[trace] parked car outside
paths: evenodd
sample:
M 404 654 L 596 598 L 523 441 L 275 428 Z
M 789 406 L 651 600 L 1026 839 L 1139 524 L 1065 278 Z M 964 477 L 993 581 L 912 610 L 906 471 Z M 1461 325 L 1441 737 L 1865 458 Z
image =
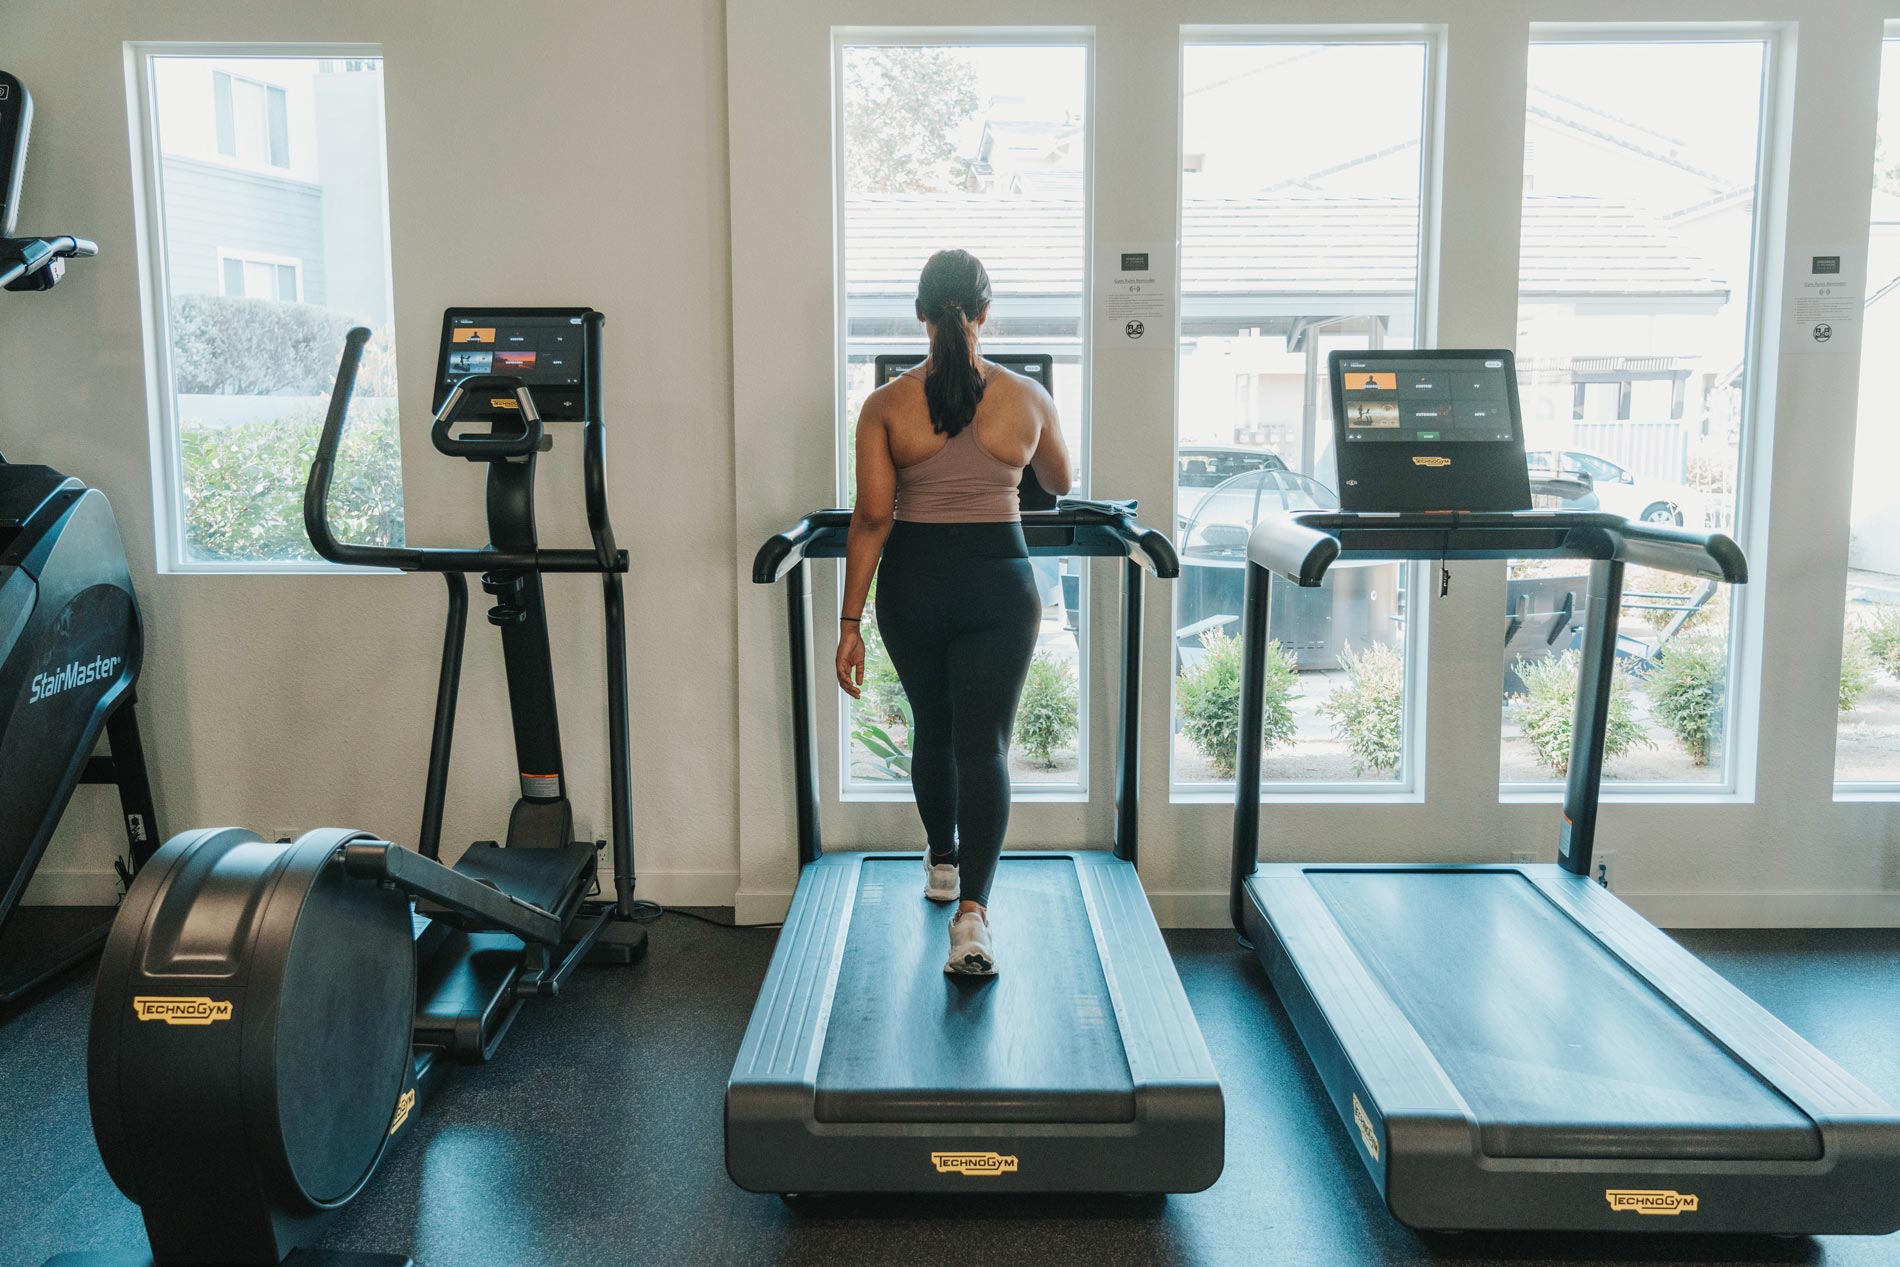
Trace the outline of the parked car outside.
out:
M 1527 460 L 1534 479 L 1542 477 L 1588 478 L 1600 508 L 1636 521 L 1701 529 L 1705 523 L 1705 502 L 1701 494 L 1683 484 L 1644 478 L 1600 454 L 1574 449 L 1528 451 Z

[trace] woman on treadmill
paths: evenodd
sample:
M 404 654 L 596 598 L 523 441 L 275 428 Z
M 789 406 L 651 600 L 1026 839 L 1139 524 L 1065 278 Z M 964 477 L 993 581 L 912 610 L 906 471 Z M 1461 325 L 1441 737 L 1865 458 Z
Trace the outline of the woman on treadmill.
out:
M 959 901 L 950 926 L 949 973 L 991 975 L 997 966 L 986 907 L 1008 822 L 1011 793 L 1007 757 L 1019 698 L 1033 653 L 1043 605 L 1034 581 L 1020 522 L 1018 483 L 1026 464 L 1052 492 L 1071 489 L 1074 474 L 1051 397 L 1034 382 L 982 359 L 978 340 L 990 306 L 991 284 L 983 264 L 964 250 L 933 254 L 920 276 L 915 312 L 928 330 L 930 351 L 925 363 L 874 392 L 863 406 L 857 428 L 856 501 L 850 528 L 836 673 L 843 691 L 859 698 L 866 662 L 859 622 L 881 560 L 877 623 L 913 711 L 911 784 L 926 836 L 925 893 L 932 901 Z

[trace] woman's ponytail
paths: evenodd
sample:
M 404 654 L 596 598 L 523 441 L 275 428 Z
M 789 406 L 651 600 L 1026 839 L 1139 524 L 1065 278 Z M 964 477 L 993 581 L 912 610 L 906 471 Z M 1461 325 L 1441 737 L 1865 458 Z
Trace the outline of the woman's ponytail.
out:
M 930 370 L 923 384 L 931 422 L 937 432 L 954 437 L 970 424 L 984 393 L 984 376 L 973 355 L 973 324 L 984 318 L 991 298 L 990 280 L 982 263 L 964 250 L 945 250 L 932 255 L 920 277 L 916 306 L 918 318 L 930 324 Z

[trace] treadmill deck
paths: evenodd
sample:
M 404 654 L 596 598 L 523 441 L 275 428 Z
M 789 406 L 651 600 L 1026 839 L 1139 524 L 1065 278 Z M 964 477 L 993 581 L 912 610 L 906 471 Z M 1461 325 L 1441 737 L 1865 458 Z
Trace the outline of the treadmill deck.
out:
M 1184 1192 L 1204 1189 L 1220 1175 L 1225 1112 L 1210 1059 L 1133 867 L 1105 851 L 1006 853 L 995 880 L 992 904 L 1000 972 L 992 979 L 945 975 L 951 905 L 927 902 L 920 854 L 828 853 L 804 869 L 728 1086 L 726 1121 L 728 1171 L 743 1188 L 772 1192 Z
M 1363 1161 L 1401 1221 L 1425 1228 L 1623 1229 L 1648 1231 L 1885 1232 L 1900 1226 L 1900 1118 L 1866 1088 L 1600 886 L 1553 865 L 1476 866 L 1271 864 L 1246 880 L 1246 928 Z

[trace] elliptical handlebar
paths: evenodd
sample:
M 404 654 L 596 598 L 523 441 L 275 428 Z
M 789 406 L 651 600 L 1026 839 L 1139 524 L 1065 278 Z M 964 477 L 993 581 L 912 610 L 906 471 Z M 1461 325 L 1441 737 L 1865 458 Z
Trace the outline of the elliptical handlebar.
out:
M 454 382 L 434 416 L 431 428 L 431 439 L 437 450 L 447 456 L 461 456 L 473 462 L 523 457 L 538 450 L 544 435 L 544 427 L 528 386 L 517 376 L 490 374 L 473 374 Z M 512 394 L 521 428 L 519 434 L 454 436 L 450 430 L 472 393 L 488 389 L 506 390 Z
M 521 569 L 566 573 L 627 572 L 629 563 L 626 553 L 616 548 L 606 506 L 603 427 L 599 418 L 598 337 L 605 318 L 595 312 L 585 324 L 588 358 L 584 454 L 587 513 L 594 548 L 508 551 L 491 548 L 429 548 L 368 545 L 338 541 L 328 518 L 327 507 L 338 453 L 364 351 L 372 332 L 366 327 L 354 327 L 347 333 L 332 395 L 305 490 L 304 518 L 307 535 L 320 558 L 343 565 L 419 571 L 472 573 L 500 569 Z M 466 378 L 450 392 L 431 429 L 443 429 L 471 382 Z M 541 424 L 530 399 L 524 401 L 524 420 L 533 416 L 532 432 L 538 447 Z M 483 452 L 490 457 L 504 456 L 491 441 Z M 518 386 L 518 401 L 528 395 L 525 386 Z M 483 443 L 464 439 L 451 444 Z M 515 385 L 520 381 L 503 377 L 502 381 Z
M 71 258 L 88 258 L 98 255 L 98 246 L 90 240 L 69 235 L 50 238 L 0 238 L 0 288 L 12 287 L 24 277 L 38 272 L 56 261 Z M 43 289 L 48 287 L 29 286 L 25 289 Z

